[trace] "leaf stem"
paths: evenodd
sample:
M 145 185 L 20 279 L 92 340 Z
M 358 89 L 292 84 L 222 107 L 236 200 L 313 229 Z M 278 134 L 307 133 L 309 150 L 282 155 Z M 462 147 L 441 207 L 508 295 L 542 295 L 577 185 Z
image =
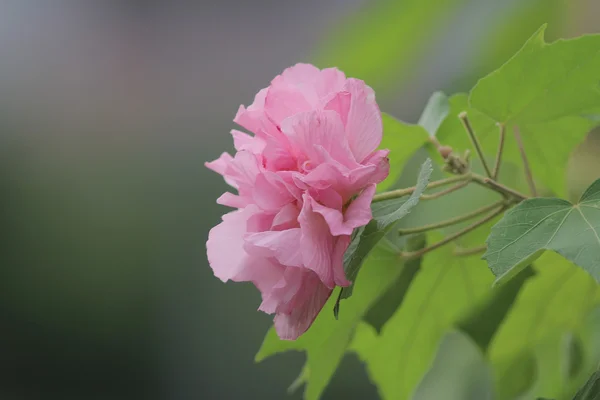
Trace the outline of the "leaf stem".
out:
M 466 186 L 470 183 L 470 179 L 459 183 L 446 189 L 440 191 L 432 194 L 422 194 L 421 196 L 421 200 L 431 200 L 439 198 L 445 195 L 449 194 Z
M 412 194 L 416 190 L 415 186 L 409 188 L 394 190 L 390 191 L 381 193 L 374 196 L 372 203 L 382 201 L 403 197 Z M 427 186 L 428 189 L 434 188 L 447 185 L 458 182 L 469 180 L 471 178 L 469 174 L 463 175 L 455 176 L 431 182 Z
M 489 205 L 485 206 L 463 215 L 456 217 L 440 222 L 419 227 L 402 229 L 398 231 L 400 235 L 405 235 L 419 233 L 442 228 L 460 223 L 478 216 L 505 204 L 506 204 L 505 200 L 500 200 L 496 202 Z
M 453 254 L 457 256 L 468 256 L 481 253 L 487 250 L 487 245 L 481 245 L 476 247 L 464 248 L 458 247 L 454 249 Z
M 525 151 L 519 129 L 516 125 L 513 128 L 514 135 L 517 142 L 523 163 L 526 177 L 532 196 L 537 197 L 537 192 L 534 181 L 529 162 Z
M 498 177 L 502 159 L 505 140 L 505 133 L 506 128 L 504 123 L 499 123 L 498 125 L 500 130 L 499 137 L 499 143 L 497 152 L 496 156 L 495 165 L 492 174 L 492 178 L 497 181 Z
M 471 125 L 466 112 L 462 111 L 458 116 L 462 123 L 471 140 L 471 141 L 477 152 L 485 171 L 489 178 L 493 178 L 492 174 L 485 158 L 480 144 L 478 139 Z
M 506 210 L 507 206 L 504 204 L 494 211 L 483 218 L 479 220 L 459 231 L 455 233 L 450 235 L 438 242 L 428 247 L 423 248 L 419 250 L 411 252 L 401 252 L 400 256 L 406 259 L 418 258 L 429 252 L 439 248 L 468 233 L 488 222 L 504 211 Z

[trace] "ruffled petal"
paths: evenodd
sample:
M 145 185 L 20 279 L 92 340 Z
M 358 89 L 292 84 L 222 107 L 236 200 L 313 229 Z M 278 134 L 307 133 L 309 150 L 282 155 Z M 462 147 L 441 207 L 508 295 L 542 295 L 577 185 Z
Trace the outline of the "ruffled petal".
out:
M 381 114 L 375 99 L 375 95 L 372 89 L 366 85 L 363 81 L 355 79 L 347 79 L 344 89 L 351 94 L 351 103 L 347 119 L 346 130 L 349 146 L 358 162 L 362 162 L 366 158 L 378 147 L 381 141 L 383 129 L 382 124 Z
M 259 210 L 254 206 L 248 206 L 246 208 L 228 213 L 222 216 L 222 222 L 210 230 L 207 243 L 207 254 L 209 263 L 213 271 L 215 276 L 225 282 L 230 279 L 235 280 L 235 277 L 245 268 L 248 255 L 244 249 L 244 237 L 247 231 L 247 221 Z
M 301 234 L 300 228 L 294 228 L 282 231 L 270 231 L 247 234 L 245 237 L 246 242 L 244 248 L 249 254 L 265 257 L 274 257 L 280 263 L 285 266 L 298 267 L 302 266 L 303 262 L 302 253 L 298 244 L 300 242 Z
M 318 277 L 310 271 L 306 271 L 302 277 L 295 277 L 295 280 L 302 283 L 290 301 L 293 306 L 289 312 L 283 312 L 278 310 L 274 320 L 275 329 L 280 338 L 286 340 L 295 340 L 309 328 L 327 301 L 333 291 L 321 283 Z
M 312 205 L 314 211 L 322 215 L 328 225 L 330 232 L 333 236 L 351 235 L 354 229 L 366 225 L 372 218 L 372 214 L 370 206 L 377 185 L 370 185 L 354 200 L 350 204 L 348 208 L 344 213 L 339 209 L 335 209 L 327 207 L 315 202 Z
M 298 114 L 283 121 L 281 126 L 282 130 L 288 137 L 296 152 L 298 158 L 303 162 L 302 169 L 310 171 L 319 165 L 329 162 L 329 159 L 325 158 L 325 153 L 331 159 L 336 161 L 344 165 L 351 165 L 355 164 L 354 157 L 351 152 L 346 139 L 342 122 L 337 112 L 329 110 L 325 111 L 311 111 Z
M 336 285 L 345 284 L 347 281 L 336 281 L 332 265 L 332 260 L 334 248 L 334 238 L 329 231 L 329 227 L 323 216 L 313 210 L 313 201 L 308 194 L 305 194 L 303 207 L 298 218 L 302 232 L 300 243 L 302 254 L 304 267 L 314 271 L 326 287 L 332 288 Z
M 224 151 L 219 158 L 211 162 L 206 162 L 205 166 L 223 176 L 226 182 L 232 187 L 237 188 L 237 186 L 234 180 L 227 176 L 226 170 L 233 160 L 232 156 L 225 152 Z

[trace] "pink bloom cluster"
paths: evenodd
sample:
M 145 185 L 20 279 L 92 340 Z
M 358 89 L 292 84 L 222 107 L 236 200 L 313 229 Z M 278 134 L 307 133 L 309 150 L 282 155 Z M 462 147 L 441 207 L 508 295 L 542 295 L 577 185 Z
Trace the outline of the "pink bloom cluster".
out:
M 358 79 L 347 79 L 342 72 L 334 68 L 320 70 L 309 64 L 297 64 L 273 79 L 269 87 L 261 90 L 249 107 L 240 106 L 234 121 L 255 135 L 249 135 L 237 130 L 232 131 L 236 152 L 234 156 L 225 153 L 205 166 L 224 176 L 227 183 L 237 190 L 237 194 L 225 192 L 216 202 L 238 209 L 223 216 L 223 221 L 210 231 L 207 244 L 208 260 L 216 276 L 222 280 L 252 281 L 262 294 L 260 310 L 275 315 L 274 324 L 280 339 L 295 340 L 308 329 L 336 286 L 349 286 L 343 267 L 343 255 L 349 244 L 353 230 L 368 223 L 372 217 L 370 207 L 376 185 L 389 174 L 388 150 L 376 150 L 382 138 L 382 121 L 373 90 Z

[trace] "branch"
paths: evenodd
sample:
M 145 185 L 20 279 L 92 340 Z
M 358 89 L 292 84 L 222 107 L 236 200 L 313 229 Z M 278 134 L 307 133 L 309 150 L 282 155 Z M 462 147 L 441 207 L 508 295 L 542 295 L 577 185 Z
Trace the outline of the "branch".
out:
M 466 186 L 470 183 L 470 179 L 459 183 L 453 186 L 438 192 L 431 194 L 422 194 L 421 196 L 421 200 L 431 200 L 439 198 L 445 195 L 449 194 Z
M 492 178 L 493 176 L 487 163 L 482 150 L 481 146 L 475 133 L 472 128 L 468 118 L 467 113 L 463 111 L 458 116 L 462 123 L 471 140 L 474 147 L 477 152 L 480 159 L 485 170 L 485 171 L 489 178 Z
M 459 256 L 468 256 L 481 253 L 487 250 L 487 245 L 482 245 L 480 246 L 479 246 L 468 248 L 457 247 L 453 252 L 454 255 Z
M 426 225 L 420 227 L 401 229 L 398 231 L 400 235 L 405 235 L 419 233 L 442 228 L 460 223 L 468 220 L 485 213 L 498 207 L 506 204 L 505 200 L 500 200 L 496 202 L 486 206 L 482 207 L 464 215 L 456 217 L 437 223 Z
M 416 186 L 407 188 L 395 190 L 390 191 L 381 193 L 374 196 L 372 203 L 387 200 L 403 197 L 412 194 L 416 190 Z M 436 181 L 430 182 L 427 186 L 428 190 L 434 188 L 447 185 L 454 183 L 468 180 L 471 178 L 470 175 L 460 175 Z
M 430 246 L 416 251 L 410 252 L 401 252 L 400 255 L 401 257 L 409 259 L 416 258 L 420 257 L 427 253 L 443 246 L 460 237 L 465 235 L 470 232 L 488 222 L 506 210 L 507 206 L 502 204 L 498 209 L 463 229 L 453 234 Z
M 529 198 L 528 196 L 521 193 L 498 182 L 492 179 L 476 174 L 472 173 L 472 180 L 477 183 L 485 187 L 489 188 L 498 192 L 504 195 L 509 195 L 516 199 L 520 201 Z

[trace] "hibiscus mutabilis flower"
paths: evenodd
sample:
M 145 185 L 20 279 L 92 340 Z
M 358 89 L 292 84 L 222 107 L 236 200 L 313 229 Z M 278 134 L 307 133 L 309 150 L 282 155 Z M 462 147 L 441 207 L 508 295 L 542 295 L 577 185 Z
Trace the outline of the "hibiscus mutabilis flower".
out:
M 349 286 L 343 267 L 343 255 L 349 244 L 353 230 L 368 223 L 372 217 L 370 206 L 377 184 L 387 177 L 389 171 L 388 150 L 376 150 L 382 140 L 382 120 L 373 90 L 360 80 L 346 78 L 342 72 L 334 68 L 320 70 L 309 64 L 297 64 L 273 79 L 269 87 L 258 92 L 252 105 L 240 107 L 234 121 L 254 135 L 232 130 L 236 153 L 233 157 L 226 153 L 205 165 L 221 175 L 238 193 L 224 193 L 216 202 L 238 209 L 223 216 L 222 222 L 210 231 L 207 246 L 208 259 L 215 275 L 224 282 L 228 280 L 253 282 L 263 296 L 259 310 L 275 315 L 274 324 L 280 338 L 294 340 L 308 329 L 336 286 Z

